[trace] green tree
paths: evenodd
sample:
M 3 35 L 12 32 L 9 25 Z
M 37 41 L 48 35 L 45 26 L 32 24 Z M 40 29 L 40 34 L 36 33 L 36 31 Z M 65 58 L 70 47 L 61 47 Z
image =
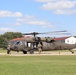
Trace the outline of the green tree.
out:
M 3 37 L 7 39 L 8 40 L 12 40 L 10 39 L 22 37 L 22 33 L 18 32 L 7 32 L 5 33 L 4 33 Z
M 0 48 L 6 48 L 6 47 L 8 43 L 6 38 L 4 38 L 1 34 L 0 36 Z
M 0 35 L 0 48 L 6 48 L 8 44 L 9 40 L 13 39 L 14 38 L 22 37 L 22 33 L 18 32 L 7 32 L 2 35 Z

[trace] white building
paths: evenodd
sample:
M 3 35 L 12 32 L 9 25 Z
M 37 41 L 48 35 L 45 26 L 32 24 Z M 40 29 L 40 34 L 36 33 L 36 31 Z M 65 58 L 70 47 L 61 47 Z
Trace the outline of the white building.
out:
M 68 37 L 64 37 L 54 38 L 54 40 L 60 42 L 68 44 L 76 44 L 76 38 L 72 36 Z
M 70 44 L 76 44 L 76 38 L 72 36 L 73 37 L 70 37 L 66 39 L 65 38 L 65 43 Z

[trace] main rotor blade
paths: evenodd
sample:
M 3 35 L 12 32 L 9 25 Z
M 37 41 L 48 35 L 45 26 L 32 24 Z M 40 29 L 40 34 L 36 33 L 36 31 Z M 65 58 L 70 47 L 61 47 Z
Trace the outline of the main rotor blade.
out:
M 58 35 L 71 35 L 71 33 L 59 33 L 55 34 L 53 33 L 51 34 Z
M 39 34 L 50 34 L 57 33 L 68 32 L 65 30 L 61 31 L 57 31 L 47 32 L 40 33 L 36 32 L 29 33 L 25 33 L 22 35 L 34 35 L 34 37 Z
M 61 31 L 55 31 L 49 32 L 37 33 L 40 34 L 48 34 L 57 33 L 68 32 L 65 30 Z
M 37 32 L 34 32 L 30 33 L 25 33 L 22 35 L 34 35 L 35 34 L 36 35 L 40 33 Z

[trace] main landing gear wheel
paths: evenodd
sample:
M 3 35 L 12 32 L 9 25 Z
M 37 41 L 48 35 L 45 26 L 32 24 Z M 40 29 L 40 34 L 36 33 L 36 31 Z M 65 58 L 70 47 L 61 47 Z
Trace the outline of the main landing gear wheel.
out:
M 10 54 L 10 50 L 7 50 L 7 54 Z
M 23 51 L 23 54 L 27 54 L 27 51 Z
M 30 49 L 30 54 L 34 54 L 34 49 L 32 49 L 31 51 Z

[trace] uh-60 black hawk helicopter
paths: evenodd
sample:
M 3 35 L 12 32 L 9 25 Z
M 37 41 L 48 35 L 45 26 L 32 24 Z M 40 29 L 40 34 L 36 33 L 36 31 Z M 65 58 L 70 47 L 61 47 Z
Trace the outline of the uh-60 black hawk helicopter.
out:
M 75 48 L 76 48 L 76 44 L 70 44 L 60 43 L 56 41 L 52 38 L 48 37 L 37 37 L 36 35 L 40 34 L 44 34 L 57 33 L 61 33 L 67 32 L 65 30 L 63 31 L 59 31 L 47 32 L 41 33 L 35 32 L 22 34 L 25 35 L 32 35 L 35 37 L 25 38 L 24 38 L 20 40 L 15 40 L 9 41 L 9 43 L 7 49 L 7 54 L 10 54 L 10 51 L 13 51 L 11 50 L 19 52 L 20 51 L 24 52 L 23 53 L 23 54 L 27 54 L 28 50 L 30 53 L 31 54 L 33 54 L 35 50 L 39 50 L 41 48 L 42 51 L 47 51 L 51 50 L 49 51 L 54 50 L 68 50 L 73 53 L 75 53 L 71 50 Z M 42 46 L 38 47 L 39 43 L 41 45 Z M 66 34 L 67 34 L 68 33 L 66 33 Z

